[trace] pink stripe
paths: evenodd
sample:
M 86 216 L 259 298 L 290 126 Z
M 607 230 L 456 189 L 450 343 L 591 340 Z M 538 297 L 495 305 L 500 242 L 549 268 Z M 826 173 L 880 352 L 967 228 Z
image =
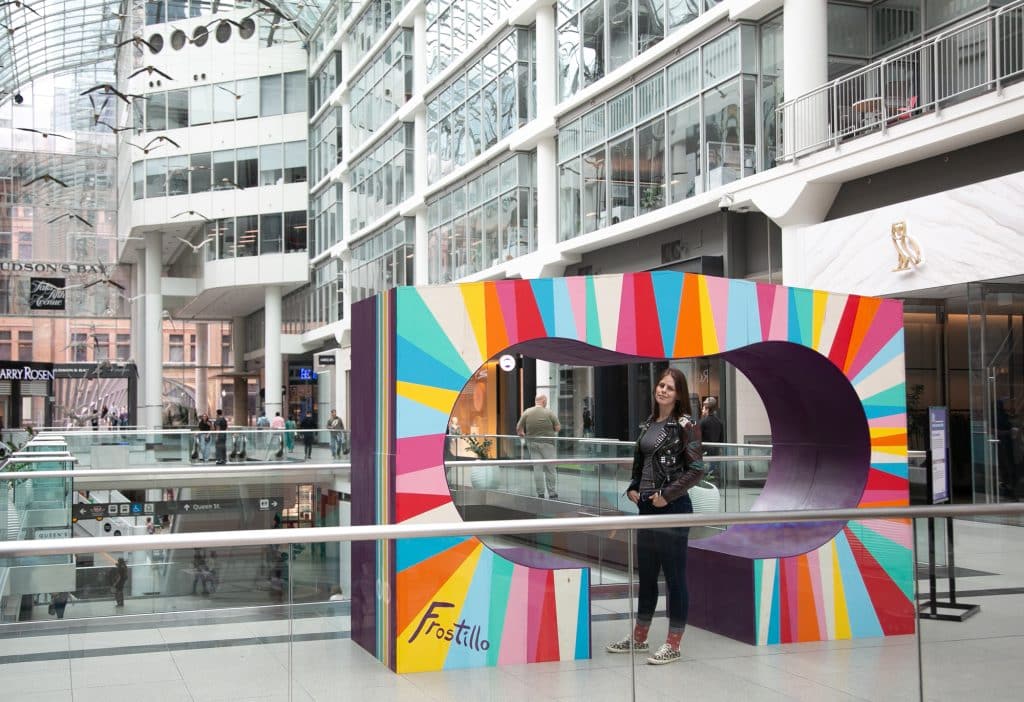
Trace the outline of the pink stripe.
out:
M 788 341 L 788 289 L 778 285 L 776 292 L 773 307 L 771 322 L 771 326 L 768 339 L 773 340 Z
M 623 353 L 635 355 L 636 351 L 635 287 L 633 274 L 623 274 L 622 281 L 619 321 L 617 333 L 616 351 Z
M 582 277 L 570 277 L 565 279 L 574 316 L 578 340 L 586 341 L 586 279 Z
M 905 412 L 896 414 L 879 417 L 869 420 L 868 424 L 870 428 L 882 428 L 905 429 L 907 421 Z
M 896 333 L 903 328 L 902 319 L 902 302 L 889 299 L 882 301 L 850 367 L 847 377 L 854 378 L 863 369 L 885 344 L 889 342 Z
M 888 520 L 872 520 L 860 522 L 863 527 L 872 531 L 892 541 L 909 550 L 912 548 L 912 530 L 908 524 L 896 521 Z
M 757 293 L 760 322 L 761 340 L 768 340 L 771 326 L 774 286 L 765 284 L 757 284 Z
M 528 568 L 516 565 L 513 570 L 511 585 L 508 594 L 508 602 L 502 634 L 501 647 L 498 661 L 499 665 L 524 663 L 528 662 L 526 655 L 526 647 L 527 623 L 522 610 L 525 605 L 529 591 Z
M 783 567 L 783 575 L 786 581 L 787 605 L 789 618 L 780 623 L 786 628 L 787 636 L 784 642 L 798 641 L 798 630 L 797 626 L 799 610 L 798 590 L 799 581 L 796 563 L 796 557 L 780 558 L 780 563 Z
M 397 476 L 396 483 L 396 494 L 406 494 L 410 493 L 436 495 L 445 495 L 451 493 L 444 474 L 443 465 L 437 465 L 411 472 L 407 472 Z
M 819 553 L 816 549 L 805 554 L 808 562 L 808 570 L 811 581 L 811 585 L 813 596 L 813 600 L 816 612 L 819 636 L 820 640 L 828 640 L 828 635 L 824 607 L 824 598 L 821 590 L 820 573 Z
M 396 474 L 399 475 L 437 466 L 443 455 L 444 434 L 425 435 L 402 438 L 396 439 Z
M 730 283 L 729 279 L 713 277 L 704 278 L 707 284 L 710 306 L 713 315 L 719 349 L 724 349 L 728 336 L 728 302 Z
M 536 662 L 538 658 L 537 649 L 542 629 L 546 624 L 542 618 L 546 583 L 549 571 L 545 569 L 535 568 L 529 568 L 529 596 L 527 604 L 528 635 L 527 646 L 527 652 L 528 662 Z
M 515 280 L 503 280 L 494 282 L 503 316 L 503 321 L 510 345 L 518 343 L 518 326 L 516 323 Z
M 876 502 L 888 502 L 900 500 L 905 502 L 908 498 L 907 491 L 893 490 L 865 490 L 860 504 Z

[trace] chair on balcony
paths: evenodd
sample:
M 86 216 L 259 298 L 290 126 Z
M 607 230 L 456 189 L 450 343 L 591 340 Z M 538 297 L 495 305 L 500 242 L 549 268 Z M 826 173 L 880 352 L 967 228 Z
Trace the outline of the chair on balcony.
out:
M 903 121 L 911 119 L 913 117 L 918 105 L 918 95 L 913 95 L 908 98 L 905 106 L 895 108 L 890 119 L 890 123 L 897 121 Z

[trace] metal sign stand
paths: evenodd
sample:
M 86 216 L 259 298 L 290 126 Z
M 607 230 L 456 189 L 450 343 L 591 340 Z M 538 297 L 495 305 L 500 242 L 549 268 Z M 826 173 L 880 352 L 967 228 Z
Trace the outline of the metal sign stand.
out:
M 949 601 L 939 601 L 937 590 L 937 579 L 935 557 L 935 518 L 928 518 L 928 548 L 929 582 L 928 599 L 918 605 L 919 618 L 946 621 L 963 621 L 980 611 L 980 605 L 957 603 L 955 572 L 954 526 L 952 518 L 946 518 L 946 549 L 949 591 Z M 952 612 L 943 612 L 939 610 L 952 610 Z

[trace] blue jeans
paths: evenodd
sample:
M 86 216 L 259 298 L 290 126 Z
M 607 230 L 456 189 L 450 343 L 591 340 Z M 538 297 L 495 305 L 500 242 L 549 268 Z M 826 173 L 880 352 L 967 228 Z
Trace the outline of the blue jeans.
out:
M 637 621 L 643 624 L 649 624 L 653 618 L 659 594 L 658 585 L 659 571 L 664 573 L 666 584 L 668 618 L 672 629 L 681 629 L 685 627 L 688 616 L 688 593 L 686 579 L 686 565 L 689 527 L 637 530 L 637 562 L 639 582 L 638 592 Z M 641 499 L 638 507 L 641 515 L 687 514 L 694 512 L 689 495 L 685 494 L 663 508 L 654 507 L 649 500 Z
M 330 434 L 331 456 L 339 459 L 343 452 L 344 442 L 344 433 L 341 431 L 331 431 Z

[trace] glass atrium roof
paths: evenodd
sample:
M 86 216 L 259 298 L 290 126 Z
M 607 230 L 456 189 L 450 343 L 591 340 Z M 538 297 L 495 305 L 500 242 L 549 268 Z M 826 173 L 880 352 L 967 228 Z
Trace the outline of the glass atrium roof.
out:
M 126 27 L 134 27 L 136 33 L 143 27 L 146 4 L 141 0 L 0 0 L 0 92 L 0 101 L 38 77 L 114 59 L 118 42 L 131 37 L 132 31 L 126 31 Z M 330 0 L 240 0 L 225 2 L 201 2 L 203 14 L 246 7 L 279 10 L 308 37 Z

